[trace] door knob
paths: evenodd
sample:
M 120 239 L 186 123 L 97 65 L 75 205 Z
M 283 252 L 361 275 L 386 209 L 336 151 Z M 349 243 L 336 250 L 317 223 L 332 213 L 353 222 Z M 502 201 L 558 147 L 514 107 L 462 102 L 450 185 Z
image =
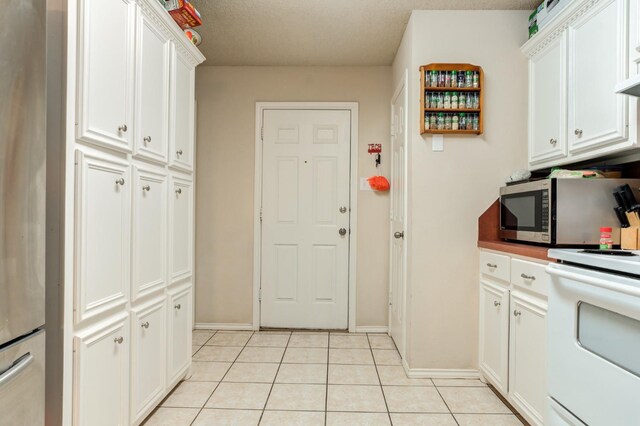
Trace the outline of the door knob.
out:
M 143 141 L 146 143 L 150 143 L 152 139 L 151 136 L 147 136 L 143 138 Z
M 125 184 L 125 182 L 124 178 L 118 178 L 120 179 L 116 179 L 115 183 L 117 184 L 115 185 L 121 185 L 121 186 Z
M 175 190 L 175 192 L 178 196 L 179 195 L 182 193 L 182 189 L 180 188 L 179 188 Z
M 399 239 L 405 238 L 404 237 L 404 232 L 395 232 L 394 234 L 394 238 Z
M 128 128 L 126 124 L 124 124 L 118 127 L 119 132 L 127 132 Z
M 517 317 L 521 315 L 521 312 L 517 310 L 514 310 L 513 313 L 515 317 Z
M 147 329 L 149 328 L 149 324 L 150 325 L 148 321 L 145 321 L 147 322 L 141 324 L 141 327 Z
M 180 310 L 181 308 L 181 304 L 177 304 L 173 307 L 177 310 Z
M 338 230 L 340 236 L 345 236 L 347 232 L 348 231 L 344 228 L 340 228 L 339 231 Z
M 576 129 L 574 132 L 575 135 L 579 137 L 578 138 L 582 137 L 583 131 L 580 129 Z
M 501 304 L 501 302 L 495 301 L 494 300 L 494 305 L 495 307 L 499 307 Z
M 176 151 L 176 156 L 179 158 L 182 154 L 183 156 L 183 150 L 181 149 Z
M 344 214 L 345 213 L 347 212 L 347 208 L 346 206 L 342 206 L 339 208 L 339 212 Z
M 118 344 L 122 344 L 124 340 L 122 336 L 120 336 L 115 338 L 114 337 L 114 342 Z
M 144 185 L 142 188 L 143 191 L 148 191 L 146 192 L 150 191 L 150 185 Z
M 555 146 L 557 143 L 557 139 L 553 138 L 549 141 L 550 144 Z

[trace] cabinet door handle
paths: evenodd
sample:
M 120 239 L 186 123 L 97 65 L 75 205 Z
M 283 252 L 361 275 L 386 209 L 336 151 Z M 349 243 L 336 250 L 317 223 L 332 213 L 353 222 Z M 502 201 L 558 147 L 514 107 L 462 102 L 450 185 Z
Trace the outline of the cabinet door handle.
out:
M 514 310 L 513 313 L 514 316 L 517 317 L 521 315 L 521 312 L 517 310 Z
M 501 302 L 497 301 L 494 301 L 494 306 L 497 307 L 501 306 Z
M 149 324 L 150 325 L 148 321 L 145 321 L 147 322 L 141 324 L 141 327 L 147 329 L 149 328 Z
M 182 193 L 182 189 L 180 188 L 179 188 L 175 190 L 175 192 L 178 196 L 179 195 Z
M 142 188 L 143 191 L 148 191 L 146 192 L 150 191 L 150 185 L 144 185 Z
M 557 143 L 557 139 L 553 138 L 551 138 L 549 142 L 550 144 L 555 146 Z
M 536 278 L 535 276 L 531 275 L 527 275 L 524 273 L 522 273 L 521 276 L 523 279 L 528 280 L 534 281 Z
M 578 138 L 582 137 L 583 131 L 580 129 L 575 129 L 574 133 Z
M 119 132 L 127 132 L 128 128 L 126 124 L 124 124 L 118 127 Z
M 490 268 L 496 268 L 499 266 L 496 264 L 487 263 L 486 266 Z
M 177 304 L 173 307 L 177 310 L 180 310 L 181 308 L 181 304 Z
M 176 156 L 179 158 L 182 154 L 183 156 L 183 150 L 181 149 L 176 151 Z
M 150 143 L 152 139 L 151 136 L 147 136 L 143 138 L 143 141 L 146 143 Z
M 115 183 L 117 184 L 115 185 L 121 185 L 122 187 L 125 183 L 125 179 L 123 178 L 118 178 L 120 179 L 116 179 Z
M 121 336 L 114 338 L 114 342 L 118 344 L 122 344 L 124 340 L 125 339 Z

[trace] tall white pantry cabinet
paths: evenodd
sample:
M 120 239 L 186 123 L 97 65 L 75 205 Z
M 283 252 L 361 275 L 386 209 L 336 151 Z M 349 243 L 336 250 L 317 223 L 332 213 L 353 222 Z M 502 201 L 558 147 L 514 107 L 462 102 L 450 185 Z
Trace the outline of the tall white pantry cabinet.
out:
M 190 42 L 157 0 L 69 0 L 67 83 L 67 122 L 65 212 L 64 367 L 63 424 L 105 426 L 139 424 L 187 373 L 191 362 L 191 333 L 193 320 L 194 218 L 195 69 L 205 58 Z

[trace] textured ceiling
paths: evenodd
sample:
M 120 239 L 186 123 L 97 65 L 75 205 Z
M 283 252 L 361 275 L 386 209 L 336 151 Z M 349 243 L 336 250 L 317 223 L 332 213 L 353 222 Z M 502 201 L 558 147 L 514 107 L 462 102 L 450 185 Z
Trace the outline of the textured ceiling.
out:
M 208 60 L 202 65 L 306 65 L 335 66 L 358 65 L 388 65 L 392 62 L 412 10 L 443 9 L 453 10 L 486 9 L 517 9 L 532 10 L 541 0 L 191 0 L 203 17 L 204 24 L 197 29 L 203 37 L 203 42 L 199 47 Z

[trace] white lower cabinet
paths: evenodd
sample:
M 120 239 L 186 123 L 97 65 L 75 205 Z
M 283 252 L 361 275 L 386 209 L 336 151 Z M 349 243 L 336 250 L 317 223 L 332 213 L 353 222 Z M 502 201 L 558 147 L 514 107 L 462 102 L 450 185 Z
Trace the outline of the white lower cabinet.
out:
M 509 292 L 508 288 L 485 281 L 481 281 L 480 294 L 480 310 L 482 320 L 480 326 L 480 344 L 481 362 L 480 366 L 485 376 L 489 376 L 496 387 L 506 394 L 508 379 L 508 357 L 509 323 L 508 319 L 509 311 Z
M 100 324 L 84 333 L 77 334 L 74 340 L 75 353 L 74 360 L 75 367 L 74 384 L 74 405 L 73 425 L 109 426 L 129 424 L 129 352 L 130 348 L 129 317 L 123 314 L 114 321 Z
M 496 388 L 520 413 L 531 425 L 543 425 L 547 401 L 546 366 L 546 349 L 547 329 L 546 322 L 548 277 L 541 262 L 510 257 L 510 280 L 506 282 L 499 280 L 481 267 L 480 272 L 480 321 L 479 364 L 482 377 Z M 482 251 L 481 260 L 491 256 L 505 256 Z
M 535 419 L 537 424 L 544 424 L 543 416 L 546 410 L 546 320 L 547 306 L 546 301 L 514 290 L 511 294 L 511 323 L 509 338 L 509 395 L 512 403 L 519 410 L 525 412 Z
M 132 334 L 131 411 L 133 423 L 138 424 L 151 412 L 163 395 L 165 390 L 166 358 L 166 297 L 162 298 L 133 311 L 132 322 Z
M 167 336 L 168 356 L 167 370 L 168 383 L 170 386 L 177 381 L 190 365 L 192 348 L 191 344 L 192 298 L 191 284 L 187 287 L 174 292 L 170 291 L 168 298 L 168 332 Z

